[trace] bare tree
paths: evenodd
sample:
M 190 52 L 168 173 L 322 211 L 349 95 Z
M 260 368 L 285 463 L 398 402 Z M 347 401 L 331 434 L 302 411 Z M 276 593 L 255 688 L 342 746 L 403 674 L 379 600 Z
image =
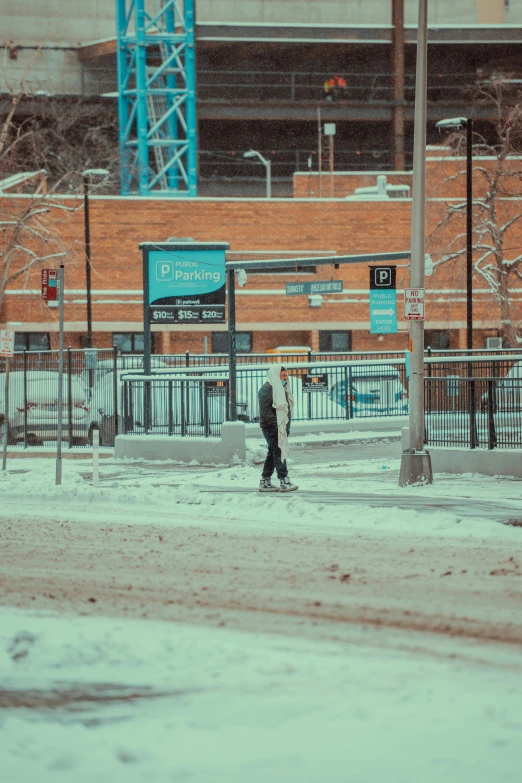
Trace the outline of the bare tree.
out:
M 15 280 L 21 279 L 22 287 L 28 284 L 31 270 L 35 267 L 48 264 L 53 265 L 67 256 L 69 264 L 76 259 L 70 247 L 66 247 L 61 237 L 60 224 L 64 211 L 69 213 L 82 207 L 82 202 L 74 199 L 66 204 L 56 196 L 57 185 L 45 192 L 45 179 L 41 178 L 38 185 L 31 194 L 15 201 L 4 199 L 4 206 L 8 206 L 0 216 L 0 312 L 2 314 L 6 290 Z
M 66 256 L 68 265 L 75 262 L 76 256 L 71 247 L 66 247 L 61 237 L 60 224 L 67 213 L 83 208 L 83 199 L 58 199 L 58 194 L 77 195 L 82 182 L 82 171 L 89 168 L 103 168 L 114 172 L 117 159 L 117 143 L 114 117 L 103 109 L 97 112 L 82 98 L 60 99 L 31 95 L 26 86 L 31 65 L 38 53 L 37 49 L 17 84 L 8 78 L 6 64 L 4 60 L 5 81 L 8 92 L 0 102 L 0 192 L 15 189 L 23 196 L 19 199 L 2 199 L 0 218 L 0 313 L 4 303 L 6 288 L 16 280 L 24 286 L 28 284 L 31 271 L 37 265 L 54 264 Z M 95 186 L 110 190 L 110 180 L 105 179 Z M 28 172 L 29 176 L 15 179 L 20 172 Z M 38 177 L 30 176 L 32 172 L 46 175 Z
M 519 332 L 521 322 L 513 307 L 512 290 L 522 277 L 522 236 L 518 225 L 522 217 L 520 197 L 522 193 L 522 110 L 521 95 L 507 75 L 498 74 L 479 84 L 473 89 L 473 113 L 484 119 L 484 133 L 473 133 L 474 162 L 473 167 L 475 197 L 473 201 L 473 271 L 483 279 L 498 301 L 500 312 L 500 329 L 504 346 L 513 347 L 522 341 Z M 449 262 L 464 261 L 466 256 L 466 235 L 464 219 L 467 206 L 464 200 L 458 203 L 446 202 L 446 213 L 436 224 L 429 237 L 431 250 L 436 267 Z M 464 134 L 458 133 L 451 136 L 448 141 L 458 154 L 465 148 Z M 466 178 L 466 168 L 443 180 L 442 185 Z M 440 239 L 452 234 L 450 241 Z
M 67 254 L 67 250 L 63 245 L 57 225 L 57 217 L 64 209 L 70 211 L 79 208 L 81 202 L 70 202 L 67 206 L 55 196 L 62 188 L 64 183 L 70 176 L 71 172 L 57 181 L 48 190 L 46 170 L 41 168 L 36 172 L 31 171 L 35 166 L 30 166 L 27 175 L 21 174 L 19 166 L 15 164 L 21 148 L 32 140 L 33 131 L 27 122 L 15 123 L 16 112 L 22 101 L 26 98 L 25 83 L 32 58 L 16 88 L 6 79 L 9 94 L 6 100 L 7 109 L 0 122 L 0 194 L 9 191 L 14 187 L 25 195 L 15 201 L 9 198 L 3 199 L 0 217 L 0 314 L 3 310 L 6 288 L 20 277 L 26 285 L 32 268 L 40 264 L 53 263 Z
M 7 63 L 9 47 L 5 47 L 3 59 L 4 80 L 7 91 L 5 95 L 0 97 L 0 179 L 16 172 L 46 169 L 50 186 L 60 182 L 60 188 L 69 192 L 75 191 L 81 183 L 81 172 L 86 169 L 96 168 L 108 170 L 112 176 L 103 182 L 105 192 L 116 192 L 117 186 L 118 156 L 117 117 L 115 108 L 107 103 L 76 96 L 51 96 L 40 90 L 35 94 L 31 93 L 28 80 L 32 66 L 39 53 L 38 48 L 31 57 L 21 77 L 16 81 L 10 78 Z

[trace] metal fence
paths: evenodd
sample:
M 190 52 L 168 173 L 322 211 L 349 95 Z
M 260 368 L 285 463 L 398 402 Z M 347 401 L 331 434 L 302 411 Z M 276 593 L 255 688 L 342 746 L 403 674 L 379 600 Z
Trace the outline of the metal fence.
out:
M 263 102 L 310 101 L 315 102 L 325 98 L 323 83 L 332 77 L 332 73 L 319 72 L 277 71 L 233 71 L 200 69 L 198 73 L 198 98 L 203 101 L 226 102 L 259 101 Z M 388 104 L 393 98 L 392 76 L 387 73 L 345 73 L 340 74 L 348 81 L 346 91 L 339 97 L 350 102 L 377 105 Z M 439 103 L 462 102 L 463 88 L 476 83 L 476 73 L 463 73 L 447 72 L 445 73 L 429 74 L 427 89 L 428 102 Z M 415 95 L 415 72 L 405 73 L 405 101 L 413 103 Z
M 207 379 L 195 379 L 189 376 L 180 376 L 173 378 L 150 377 L 146 379 L 136 377 L 123 379 L 122 422 L 122 434 L 155 434 L 187 436 L 220 436 L 222 423 L 228 419 L 229 401 L 229 391 L 228 378 L 224 376 Z
M 425 378 L 425 441 L 427 445 L 442 446 L 457 446 L 469 448 L 522 448 L 522 378 L 474 377 L 462 377 L 454 375 L 446 378 Z
M 123 392 L 121 432 L 137 434 L 167 434 L 199 436 L 220 435 L 222 422 L 228 420 L 228 373 L 223 375 L 223 367 L 192 368 L 190 375 L 185 369 L 160 369 L 157 374 L 145 377 L 123 375 Z M 404 360 L 399 360 L 394 365 L 387 361 L 359 363 L 343 362 L 286 363 L 294 403 L 292 421 L 330 421 L 377 416 L 404 415 L 408 410 Z M 257 423 L 259 419 L 258 392 L 266 380 L 268 364 L 237 367 L 237 419 L 249 423 Z
M 6 398 L 6 361 L 3 357 L 0 364 L 0 420 L 4 422 L 6 411 L 8 416 L 8 442 L 13 445 L 40 446 L 56 443 L 59 419 L 58 402 L 58 351 L 16 353 L 10 360 L 8 402 Z M 114 442 L 116 432 L 115 399 L 117 356 L 113 350 L 79 350 L 67 349 L 64 356 L 62 423 L 62 436 L 69 447 L 86 447 L 91 441 L 94 428 L 101 428 L 101 442 L 107 445 Z
M 240 354 L 237 358 L 237 415 L 239 420 L 255 423 L 258 419 L 257 393 L 265 380 L 268 366 L 273 362 L 284 363 L 288 369 L 295 399 L 294 421 L 336 420 L 405 414 L 408 409 L 405 351 L 371 352 L 306 352 Z M 518 446 L 520 398 L 509 390 L 522 380 L 522 351 L 486 349 L 472 351 L 428 351 L 425 358 L 426 394 L 426 432 L 428 445 Z M 138 376 L 143 370 L 143 355 L 133 354 L 119 355 L 111 349 L 69 350 L 65 351 L 62 421 L 64 443 L 73 449 L 89 446 L 94 428 L 99 428 L 101 446 L 112 446 L 119 431 L 138 432 L 144 429 L 143 394 L 128 387 L 124 401 L 125 380 L 130 372 Z M 154 388 L 149 421 L 166 434 L 218 435 L 228 410 L 225 391 L 207 393 L 209 383 L 228 379 L 228 354 L 194 354 L 186 352 L 181 354 L 151 356 Z M 58 424 L 58 351 L 36 352 L 24 351 L 11 358 L 10 389 L 8 412 L 10 443 L 29 447 L 56 443 Z M 5 359 L 0 359 L 0 421 L 6 411 L 5 388 Z M 486 417 L 488 384 L 492 384 L 493 423 Z M 306 376 L 320 379 L 315 386 L 305 384 Z M 180 376 L 188 377 L 182 391 Z M 135 381 L 135 390 L 143 381 L 143 376 Z

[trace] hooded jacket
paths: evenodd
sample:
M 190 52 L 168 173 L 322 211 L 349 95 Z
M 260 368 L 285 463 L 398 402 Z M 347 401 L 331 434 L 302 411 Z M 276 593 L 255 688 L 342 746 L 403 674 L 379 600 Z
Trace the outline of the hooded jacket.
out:
M 281 365 L 272 365 L 269 369 L 267 376 L 267 381 L 259 391 L 260 425 L 262 429 L 278 430 L 278 441 L 284 460 L 288 452 L 288 441 L 287 436 L 290 430 L 291 412 L 294 402 L 289 382 L 284 388 L 280 379 Z

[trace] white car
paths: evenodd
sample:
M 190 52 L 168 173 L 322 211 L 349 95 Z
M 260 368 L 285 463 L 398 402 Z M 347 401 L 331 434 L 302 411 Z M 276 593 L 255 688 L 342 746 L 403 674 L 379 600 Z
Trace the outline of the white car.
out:
M 9 431 L 8 438 L 12 444 L 24 439 L 25 432 L 29 442 L 53 441 L 57 440 L 59 415 L 58 406 L 58 373 L 54 371 L 44 371 L 28 370 L 11 372 L 9 379 L 9 408 L 8 417 Z M 62 390 L 62 440 L 70 439 L 77 444 L 87 442 L 89 419 L 89 409 L 85 391 L 78 377 L 64 374 Z M 5 398 L 5 372 L 0 377 L 0 401 L 1 421 L 5 420 L 6 403 Z
M 205 429 L 205 417 L 211 432 L 226 419 L 227 396 L 213 376 L 204 377 L 205 387 L 198 382 L 201 375 L 183 383 L 175 374 L 158 374 L 151 383 L 149 431 L 160 434 L 181 433 L 183 418 L 185 434 L 202 434 Z M 93 387 L 90 400 L 91 410 L 88 436 L 91 443 L 94 427 L 100 430 L 100 445 L 114 445 L 116 431 L 115 400 L 116 402 L 118 433 L 129 431 L 136 433 L 145 432 L 145 402 L 144 385 L 139 379 L 125 388 L 124 381 L 133 374 L 128 370 L 118 371 L 115 385 L 114 372 L 108 372 Z

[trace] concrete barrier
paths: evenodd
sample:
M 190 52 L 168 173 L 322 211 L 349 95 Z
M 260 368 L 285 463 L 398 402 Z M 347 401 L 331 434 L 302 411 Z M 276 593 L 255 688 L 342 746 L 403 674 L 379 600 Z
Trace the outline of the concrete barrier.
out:
M 428 446 L 428 450 L 431 457 L 431 464 L 433 473 L 465 474 L 474 473 L 491 476 L 510 476 L 522 478 L 522 451 L 511 449 L 495 449 L 491 450 L 479 448 L 475 449 L 451 447 Z M 402 428 L 402 449 L 408 448 L 408 428 Z
M 188 463 L 195 462 L 202 464 L 224 464 L 228 465 L 246 460 L 245 426 L 243 422 L 225 422 L 222 426 L 222 434 L 220 438 L 184 437 L 161 435 L 120 435 L 116 437 L 114 454 L 115 458 L 121 458 L 151 460 L 171 460 Z
M 349 420 L 316 420 L 292 422 L 291 429 L 291 437 L 296 438 L 300 435 L 328 433 L 376 432 L 399 432 L 407 422 L 408 416 L 402 416 L 388 416 L 369 418 L 357 418 Z M 264 438 L 259 424 L 250 424 L 246 425 L 246 438 Z

